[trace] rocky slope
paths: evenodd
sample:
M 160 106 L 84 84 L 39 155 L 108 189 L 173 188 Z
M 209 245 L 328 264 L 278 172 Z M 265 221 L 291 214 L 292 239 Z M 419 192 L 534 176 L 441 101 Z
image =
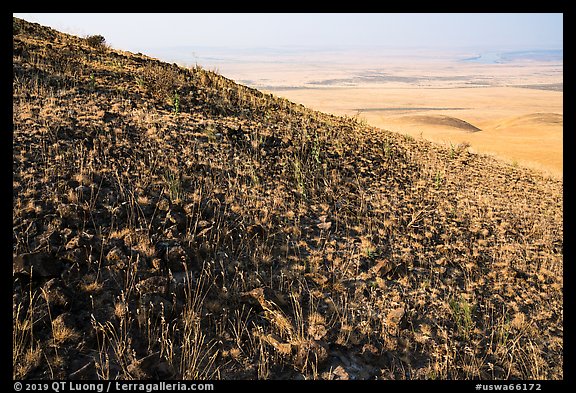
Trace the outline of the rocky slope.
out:
M 99 37 L 79 38 L 13 18 L 13 378 L 232 379 L 563 379 L 563 182 L 468 152 L 465 145 L 449 149 L 363 124 L 355 119 L 330 116 L 249 88 L 200 67 L 187 69 L 140 55 L 108 48 Z

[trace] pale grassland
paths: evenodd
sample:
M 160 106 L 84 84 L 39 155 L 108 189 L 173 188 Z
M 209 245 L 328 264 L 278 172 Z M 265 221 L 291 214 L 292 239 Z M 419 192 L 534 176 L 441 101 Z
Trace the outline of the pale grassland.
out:
M 563 165 L 563 122 L 549 119 L 550 114 L 563 116 L 563 91 L 518 87 L 519 86 L 554 86 L 563 83 L 562 64 L 541 62 L 497 64 L 472 64 L 447 60 L 450 54 L 434 54 L 443 60 L 429 61 L 403 55 L 378 59 L 357 57 L 333 58 L 328 62 L 320 56 L 313 67 L 306 58 L 291 58 L 290 65 L 253 62 L 249 64 L 226 64 L 221 67 L 228 77 L 238 80 L 249 80 L 252 85 L 320 111 L 339 115 L 358 116 L 374 126 L 444 144 L 469 142 L 473 151 L 492 155 L 506 161 L 537 169 L 556 177 L 562 177 Z M 439 126 L 432 120 L 439 116 L 448 116 L 465 121 L 481 129 L 479 133 L 469 134 L 457 128 Z M 379 78 L 361 79 L 362 75 L 383 75 Z

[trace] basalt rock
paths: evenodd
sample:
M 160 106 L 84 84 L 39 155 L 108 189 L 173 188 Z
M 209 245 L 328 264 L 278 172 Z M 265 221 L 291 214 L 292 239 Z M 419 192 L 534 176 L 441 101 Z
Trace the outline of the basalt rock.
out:
M 56 257 L 56 253 L 36 252 L 17 255 L 13 260 L 13 274 L 19 276 L 27 276 L 31 278 L 44 279 L 59 277 L 64 272 L 67 267 L 63 261 Z

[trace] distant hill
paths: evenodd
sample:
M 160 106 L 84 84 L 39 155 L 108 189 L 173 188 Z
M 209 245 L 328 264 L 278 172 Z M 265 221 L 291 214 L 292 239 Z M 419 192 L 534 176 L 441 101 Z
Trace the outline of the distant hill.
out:
M 490 51 L 466 58 L 461 60 L 467 62 L 492 63 L 505 63 L 519 61 L 529 61 L 552 62 L 563 62 L 563 49 L 549 50 L 541 50 L 537 49 L 535 50 L 512 51 L 502 52 L 490 52 Z
M 199 66 L 188 69 L 145 56 L 107 47 L 104 36 L 78 37 L 13 18 L 13 378 L 24 379 L 563 379 L 563 182 L 468 151 L 465 145 L 448 148 L 369 126 L 353 118 L 328 115 L 242 85 Z
M 494 128 L 500 128 L 505 127 L 509 128 L 516 127 L 521 127 L 526 125 L 530 125 L 535 123 L 542 126 L 555 125 L 563 125 L 563 115 L 555 113 L 534 113 L 525 115 L 513 118 L 508 120 L 502 124 L 500 124 Z
M 413 121 L 419 123 L 423 123 L 437 126 L 448 127 L 458 129 L 467 132 L 476 132 L 481 131 L 481 129 L 461 119 L 456 118 L 451 116 L 441 115 L 415 115 L 411 116 L 404 116 L 404 119 L 408 121 Z
M 557 50 L 534 50 L 514 51 L 502 53 L 500 57 L 504 61 L 530 60 L 533 61 L 563 61 L 563 49 Z

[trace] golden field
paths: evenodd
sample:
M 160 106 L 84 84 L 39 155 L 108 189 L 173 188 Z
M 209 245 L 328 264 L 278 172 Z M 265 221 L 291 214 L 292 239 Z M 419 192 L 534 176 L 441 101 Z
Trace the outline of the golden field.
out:
M 472 151 L 492 155 L 509 162 L 537 169 L 556 177 L 562 177 L 563 165 L 563 119 L 562 64 L 557 62 L 529 61 L 524 60 L 499 64 L 477 64 L 454 60 L 446 53 L 434 53 L 429 56 L 438 57 L 437 62 L 403 53 L 390 57 L 367 57 L 342 60 L 333 55 L 313 57 L 316 62 L 313 66 L 303 57 L 292 58 L 287 62 L 270 63 L 255 60 L 247 64 L 222 64 L 219 69 L 232 79 L 249 82 L 253 86 L 321 111 L 340 115 L 357 116 L 371 125 L 448 145 L 469 142 Z M 470 132 L 467 122 L 480 131 Z

